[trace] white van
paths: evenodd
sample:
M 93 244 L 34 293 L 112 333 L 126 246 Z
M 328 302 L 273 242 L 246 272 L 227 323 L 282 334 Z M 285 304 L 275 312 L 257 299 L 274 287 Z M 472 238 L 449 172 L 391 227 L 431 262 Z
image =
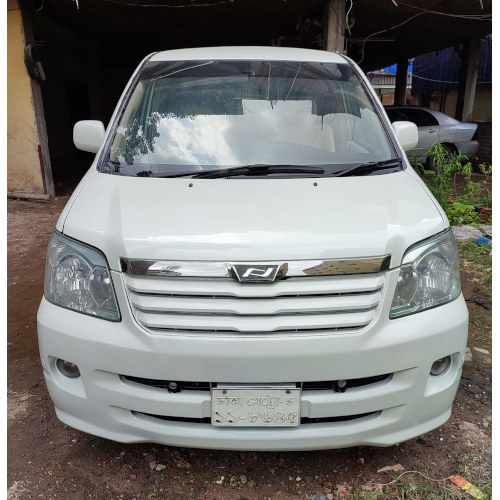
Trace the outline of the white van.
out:
M 44 296 L 38 314 L 39 347 L 45 378 L 58 418 L 79 430 L 121 442 L 153 442 L 186 447 L 258 450 L 309 450 L 363 445 L 390 446 L 432 430 L 448 419 L 461 374 L 467 337 L 468 312 L 461 292 L 457 248 L 446 215 L 408 163 L 404 150 L 415 147 L 418 130 L 410 122 L 390 122 L 364 74 L 349 58 L 328 52 L 276 47 L 230 47 L 176 50 L 156 53 L 144 59 L 127 86 L 106 131 L 100 121 L 77 122 L 73 139 L 77 148 L 97 153 L 94 162 L 63 210 L 48 248 Z

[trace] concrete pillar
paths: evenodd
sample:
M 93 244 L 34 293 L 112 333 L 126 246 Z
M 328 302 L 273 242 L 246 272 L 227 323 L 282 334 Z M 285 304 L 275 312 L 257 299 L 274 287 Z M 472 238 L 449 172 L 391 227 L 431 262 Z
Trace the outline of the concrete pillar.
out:
M 467 38 L 464 43 L 459 76 L 459 81 L 455 119 L 462 121 L 471 121 L 476 89 L 481 41 L 479 35 L 474 35 Z
M 408 58 L 399 58 L 397 61 L 397 68 L 395 88 L 394 105 L 405 105 L 406 103 L 407 82 L 408 66 Z
M 323 29 L 323 48 L 327 51 L 345 54 L 344 43 L 344 36 L 346 20 L 345 0 L 327 0 L 324 16 Z

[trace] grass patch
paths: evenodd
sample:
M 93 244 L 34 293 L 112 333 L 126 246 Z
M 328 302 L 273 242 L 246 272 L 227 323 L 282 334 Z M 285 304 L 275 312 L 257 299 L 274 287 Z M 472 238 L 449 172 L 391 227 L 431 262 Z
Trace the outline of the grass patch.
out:
M 423 473 L 417 472 L 411 472 L 396 479 L 394 483 L 382 487 L 382 491 L 377 494 L 356 490 L 350 498 L 376 499 L 427 500 L 471 500 L 471 496 L 452 483 L 448 478 L 435 479 Z M 486 499 L 491 499 L 492 491 L 491 467 L 484 463 L 480 455 L 474 457 L 466 455 L 460 461 L 464 464 L 460 466 L 458 473 L 484 493 Z M 485 461 L 491 462 L 491 458 L 484 457 Z
M 466 478 L 474 478 L 469 480 L 478 488 L 489 498 L 491 498 L 492 492 L 492 475 L 491 452 L 491 446 L 485 445 L 482 450 L 479 450 L 475 455 L 464 455 L 461 460 L 460 475 Z
M 491 332 L 486 333 L 482 332 L 475 332 L 472 334 L 472 338 L 476 341 L 491 346 Z
M 471 307 L 469 310 L 469 322 L 470 330 L 472 337 L 475 341 L 480 342 L 487 345 L 491 347 L 492 339 L 492 329 L 491 316 L 485 310 L 483 314 L 479 314 L 475 312 Z
M 492 248 L 491 244 L 479 245 L 470 240 L 465 242 L 457 241 L 460 254 L 463 259 L 461 262 L 461 270 L 472 276 L 472 281 L 476 283 L 476 288 L 477 292 L 490 298 L 492 297 L 492 256 L 490 255 Z
M 417 471 L 406 471 L 402 474 L 395 473 L 391 482 L 379 484 L 376 492 L 365 491 L 361 488 L 357 488 L 345 498 L 354 499 L 370 499 L 431 500 L 472 500 L 471 496 L 454 484 L 446 477 L 440 474 L 437 465 L 430 462 L 427 466 Z M 470 482 L 484 494 L 486 499 L 492 499 L 492 471 L 491 458 L 492 448 L 490 439 L 470 435 L 466 438 L 474 441 L 474 446 L 470 449 L 470 453 L 465 453 L 459 457 L 456 469 L 451 475 L 459 475 Z
M 470 310 L 469 313 L 469 323 L 472 327 L 477 328 L 489 327 L 489 323 L 485 317 L 474 312 L 474 311 Z

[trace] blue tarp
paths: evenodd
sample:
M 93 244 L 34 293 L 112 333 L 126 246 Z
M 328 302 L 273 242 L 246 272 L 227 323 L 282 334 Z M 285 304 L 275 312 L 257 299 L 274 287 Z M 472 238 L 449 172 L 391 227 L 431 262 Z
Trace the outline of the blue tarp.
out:
M 454 46 L 443 50 L 422 55 L 415 58 L 413 71 L 412 90 L 412 95 L 423 95 L 432 93 L 434 91 L 444 91 L 457 88 L 459 77 L 460 63 L 459 56 L 455 51 Z M 487 37 L 481 41 L 480 56 L 478 70 L 478 83 L 492 83 L 492 48 L 491 37 Z
M 392 74 L 396 74 L 397 70 L 397 64 L 393 64 L 393 65 L 387 67 L 380 70 L 373 71 L 373 73 L 381 73 Z M 408 68 L 408 72 L 411 73 L 413 70 L 413 60 L 410 60 Z

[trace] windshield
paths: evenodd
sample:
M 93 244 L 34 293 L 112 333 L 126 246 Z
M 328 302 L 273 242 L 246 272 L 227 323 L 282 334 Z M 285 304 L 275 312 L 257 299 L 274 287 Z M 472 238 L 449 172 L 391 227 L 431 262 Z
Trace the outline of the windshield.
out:
M 166 61 L 147 63 L 124 109 L 100 171 L 135 176 L 161 176 L 171 174 L 210 171 L 256 165 L 322 166 L 325 173 L 340 171 L 351 165 L 391 160 L 394 154 L 380 120 L 360 80 L 348 64 L 272 61 Z

